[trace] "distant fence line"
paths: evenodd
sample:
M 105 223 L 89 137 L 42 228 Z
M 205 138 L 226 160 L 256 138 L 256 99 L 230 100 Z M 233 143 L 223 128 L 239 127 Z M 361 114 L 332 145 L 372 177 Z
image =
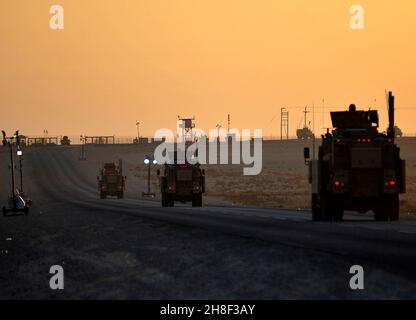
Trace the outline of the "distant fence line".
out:
M 98 145 L 115 144 L 122 145 L 137 144 L 142 145 L 155 143 L 154 138 L 144 137 L 140 137 L 139 141 L 137 141 L 137 137 L 129 136 L 87 136 L 86 143 L 88 145 Z M 38 137 L 22 136 L 21 140 L 24 144 L 28 146 L 47 145 L 60 145 L 62 140 L 64 136 L 44 137 Z M 70 141 L 70 145 L 81 145 L 80 136 L 67 136 Z M 279 141 L 281 140 L 286 141 L 285 136 L 282 140 L 280 136 L 264 136 L 262 141 Z M 289 136 L 289 140 L 292 141 L 296 140 L 303 141 L 313 140 L 311 139 L 301 140 L 294 136 Z M 403 135 L 403 138 L 412 138 L 416 137 L 416 135 Z M 320 140 L 321 136 L 316 135 L 316 140 Z M 160 143 L 158 140 L 156 143 Z

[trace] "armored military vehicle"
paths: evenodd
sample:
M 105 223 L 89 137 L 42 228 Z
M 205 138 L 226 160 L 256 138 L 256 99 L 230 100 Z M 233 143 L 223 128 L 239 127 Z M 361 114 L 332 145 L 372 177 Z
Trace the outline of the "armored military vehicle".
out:
M 100 170 L 100 174 L 97 178 L 98 182 L 98 187 L 100 194 L 100 198 L 104 199 L 108 196 L 117 196 L 117 198 L 124 198 L 125 183 L 126 177 L 122 173 L 122 160 L 119 160 L 119 164 L 117 165 L 114 163 L 105 163 L 104 165 Z
M 306 106 L 303 112 L 304 114 L 304 123 L 303 128 L 300 128 L 296 130 L 297 139 L 301 140 L 308 139 L 312 139 L 314 138 L 314 134 L 311 129 L 310 126 L 310 121 L 308 127 L 307 120 L 307 115 L 310 111 L 307 110 L 307 108 Z
M 304 149 L 305 162 L 309 164 L 309 179 L 312 189 L 312 210 L 313 220 L 320 221 L 342 220 L 344 210 L 358 211 L 362 213 L 372 210 L 377 221 L 399 220 L 399 194 L 406 191 L 405 176 L 405 161 L 400 158 L 400 150 L 395 143 L 394 116 L 394 96 L 389 91 L 388 100 L 389 127 L 386 134 L 378 132 L 379 120 L 377 110 L 357 111 L 355 105 L 350 105 L 349 111 L 331 112 L 331 117 L 334 130 L 322 137 L 322 144 L 319 148 L 318 159 L 309 160 L 309 148 Z
M 63 136 L 61 140 L 60 141 L 61 145 L 69 146 L 71 143 L 71 141 L 68 136 Z
M 157 173 L 159 177 L 161 192 L 161 203 L 163 207 L 174 206 L 174 201 L 187 202 L 191 201 L 193 207 L 202 207 L 202 195 L 205 191 L 205 173 L 203 169 L 201 169 L 199 163 L 191 164 L 186 161 L 182 164 L 177 163 L 176 152 L 175 154 L 175 160 L 173 164 L 164 164 L 163 174 L 158 169 Z
M 306 139 L 313 139 L 314 137 L 314 135 L 311 129 L 307 127 L 305 127 L 301 129 L 297 129 L 296 133 L 297 137 L 297 139 L 301 140 Z

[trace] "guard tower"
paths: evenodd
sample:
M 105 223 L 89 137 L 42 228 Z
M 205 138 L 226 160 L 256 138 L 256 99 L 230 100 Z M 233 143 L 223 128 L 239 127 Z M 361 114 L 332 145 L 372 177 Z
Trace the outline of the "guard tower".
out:
M 182 130 L 182 139 L 186 142 L 193 142 L 195 137 L 194 138 L 194 134 L 193 130 L 195 127 L 195 117 L 189 118 L 182 117 L 178 115 L 179 126 Z

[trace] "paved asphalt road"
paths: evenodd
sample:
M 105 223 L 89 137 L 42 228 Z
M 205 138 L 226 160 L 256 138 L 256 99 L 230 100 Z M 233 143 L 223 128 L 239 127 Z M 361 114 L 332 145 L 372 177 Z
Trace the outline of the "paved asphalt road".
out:
M 27 185 L 34 203 L 29 215 L 25 217 L 0 217 L 0 298 L 5 299 L 80 299 L 146 299 L 169 298 L 237 299 L 408 298 L 416 298 L 416 219 L 412 216 L 406 216 L 396 223 L 373 222 L 370 216 L 348 214 L 345 222 L 329 223 L 314 223 L 310 221 L 310 212 L 291 210 L 211 206 L 193 208 L 188 205 L 180 205 L 173 208 L 162 208 L 158 202 L 134 199 L 99 199 L 95 181 L 90 181 L 78 172 L 79 161 L 70 149 L 58 148 L 34 148 L 25 154 Z M 49 289 L 49 267 L 57 264 L 65 269 L 65 289 L 56 291 Z M 363 266 L 365 273 L 365 290 L 351 290 L 349 268 L 356 264 Z M 0 154 L 1 177 L 7 177 L 7 155 L 4 150 Z M 1 202 L 7 197 L 7 184 L 1 184 Z

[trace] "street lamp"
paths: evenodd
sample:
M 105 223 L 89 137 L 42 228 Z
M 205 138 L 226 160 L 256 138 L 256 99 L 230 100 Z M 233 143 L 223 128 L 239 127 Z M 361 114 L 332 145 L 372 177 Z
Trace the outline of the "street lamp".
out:
M 85 141 L 86 139 L 85 135 L 80 135 L 81 147 L 81 153 L 79 159 L 80 160 L 86 160 L 85 149 L 84 150 L 85 145 Z
M 23 153 L 21 149 L 21 144 L 20 137 L 18 129 L 15 134 L 11 138 L 8 142 L 5 131 L 2 131 L 3 137 L 3 145 L 10 147 L 10 158 L 11 180 L 11 189 L 10 206 L 9 208 L 3 207 L 3 215 L 6 216 L 25 214 L 27 216 L 31 202 L 29 199 L 24 199 L 23 190 L 22 163 L 22 157 Z M 20 190 L 16 187 L 15 168 L 15 150 L 14 146 L 16 146 L 16 154 L 19 158 L 20 164 Z
M 142 196 L 149 196 L 153 198 L 155 197 L 155 193 L 151 192 L 150 187 L 150 171 L 152 163 L 154 165 L 158 164 L 157 163 L 157 160 L 147 155 L 146 155 L 144 159 L 144 164 L 148 166 L 148 174 L 147 192 L 143 191 L 142 194 Z
M 217 132 L 217 137 L 219 143 L 220 140 L 220 130 L 222 127 L 222 125 L 218 123 L 216 124 Z
M 20 192 L 23 196 L 23 177 L 22 164 L 23 156 L 22 158 L 23 153 L 21 149 L 20 150 L 20 145 L 18 145 L 17 155 L 19 159 L 19 163 L 20 177 Z
M 140 134 L 140 123 L 137 119 L 136 121 L 137 133 L 137 141 L 139 144 Z

